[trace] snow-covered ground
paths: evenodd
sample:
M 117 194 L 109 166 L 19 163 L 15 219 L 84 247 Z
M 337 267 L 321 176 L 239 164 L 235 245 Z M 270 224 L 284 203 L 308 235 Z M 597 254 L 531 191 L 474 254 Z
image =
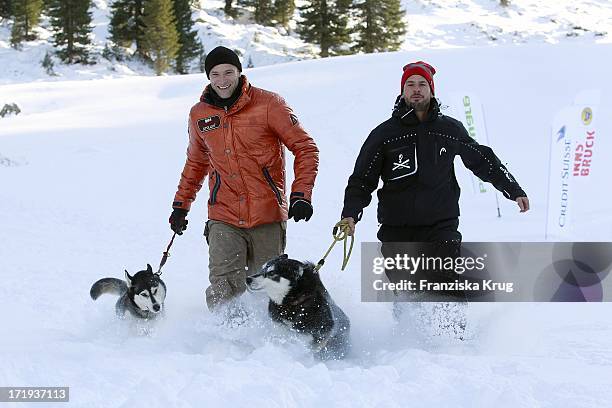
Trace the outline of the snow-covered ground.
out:
M 408 32 L 402 49 L 414 49 L 441 48 L 488 45 L 538 43 L 583 42 L 610 43 L 612 32 L 612 3 L 607 0 L 581 1 L 565 0 L 511 0 L 508 7 L 501 6 L 499 0 L 461 0 L 455 1 L 433 0 L 418 0 L 416 1 L 402 1 L 407 13 Z
M 577 44 L 610 43 L 612 36 L 612 3 L 608 0 L 512 0 L 510 6 L 502 7 L 497 0 L 403 0 L 402 5 L 406 12 L 407 31 L 402 50 L 417 50 L 459 48 L 491 45 L 539 43 L 557 44 L 565 42 Z M 101 79 L 154 74 L 152 69 L 138 62 L 110 62 L 100 56 L 108 37 L 108 26 L 111 0 L 94 0 L 92 9 L 93 19 L 93 52 L 97 57 L 97 64 L 90 66 L 64 66 L 56 59 L 55 70 L 56 76 L 50 77 L 40 65 L 46 52 L 53 52 L 48 22 L 45 17 L 38 31 L 40 40 L 25 43 L 21 52 L 10 48 L 10 22 L 0 21 L 0 84 L 84 79 Z M 240 15 L 237 19 L 227 18 L 223 11 L 224 1 L 220 0 L 200 1 L 200 7 L 193 16 L 199 36 L 207 52 L 219 44 L 240 51 L 244 67 L 251 60 L 255 67 L 317 57 L 317 47 L 303 42 L 295 32 L 295 21 L 291 22 L 289 31 L 253 24 L 249 10 L 239 7 Z M 303 5 L 304 1 L 297 0 L 296 5 Z
M 272 407 L 315 406 L 375 407 L 609 407 L 612 385 L 612 307 L 607 304 L 473 304 L 468 311 L 472 337 L 464 342 L 449 340 L 424 341 L 410 324 L 395 325 L 389 304 L 360 303 L 359 244 L 346 271 L 340 272 L 339 248 L 321 270 L 326 287 L 352 320 L 353 353 L 344 361 L 324 363 L 313 360 L 301 339 L 293 338 L 269 323 L 260 299 L 248 295 L 256 307 L 256 319 L 249 325 L 234 330 L 215 325 L 205 307 L 203 291 L 207 284 L 207 251 L 202 234 L 206 211 L 206 186 L 191 210 L 189 230 L 176 240 L 163 276 L 168 286 L 167 317 L 144 336 L 134 324 L 115 319 L 112 296 L 92 302 L 88 291 L 93 281 L 106 276 L 122 277 L 124 267 L 132 273 L 151 263 L 155 268 L 171 235 L 167 220 L 186 151 L 185 120 L 207 80 L 203 75 L 1 85 L 0 103 L 17 102 L 23 113 L 0 121 L 0 319 L 4 327 L 0 339 L 0 386 L 71 386 L 71 407 Z M 344 187 L 360 146 L 371 129 L 389 115 L 398 89 L 403 64 L 421 58 L 437 67 L 436 91 L 442 102 L 453 94 L 468 91 L 479 96 L 486 108 L 490 144 L 520 182 L 531 199 L 532 211 L 520 215 L 514 203 L 502 199 L 500 219 L 493 203 L 473 196 L 466 173 L 458 173 L 463 188 L 461 227 L 465 241 L 539 241 L 544 239 L 548 148 L 552 116 L 584 89 L 599 89 L 606 99 L 612 94 L 609 72 L 611 45 L 538 45 L 407 52 L 306 61 L 246 70 L 253 84 L 283 94 L 321 149 L 321 164 L 314 195 L 315 217 L 308 223 L 289 223 L 287 252 L 292 258 L 318 260 L 331 241 L 330 229 L 339 217 Z M 358 224 L 357 241 L 376 241 L 375 201 Z M 596 220 L 601 231 L 612 225 L 612 210 Z

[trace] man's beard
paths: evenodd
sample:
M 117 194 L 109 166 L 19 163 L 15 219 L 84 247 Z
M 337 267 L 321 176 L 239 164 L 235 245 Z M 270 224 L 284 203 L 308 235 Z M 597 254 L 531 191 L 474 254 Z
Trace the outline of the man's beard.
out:
M 408 101 L 407 105 L 408 107 L 413 109 L 417 112 L 425 112 L 429 109 L 430 99 L 425 100 L 424 98 L 423 100 L 416 102 L 412 102 Z

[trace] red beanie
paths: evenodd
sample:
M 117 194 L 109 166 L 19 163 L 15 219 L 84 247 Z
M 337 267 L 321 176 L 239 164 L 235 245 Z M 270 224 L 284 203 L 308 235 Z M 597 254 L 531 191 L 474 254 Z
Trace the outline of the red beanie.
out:
M 402 94 L 405 83 L 410 76 L 415 75 L 419 75 L 425 78 L 429 84 L 432 95 L 435 94 L 434 89 L 434 85 L 433 76 L 437 71 L 429 64 L 425 62 L 421 61 L 417 61 L 417 62 L 409 64 L 403 67 L 403 74 L 401 80 L 401 92 Z

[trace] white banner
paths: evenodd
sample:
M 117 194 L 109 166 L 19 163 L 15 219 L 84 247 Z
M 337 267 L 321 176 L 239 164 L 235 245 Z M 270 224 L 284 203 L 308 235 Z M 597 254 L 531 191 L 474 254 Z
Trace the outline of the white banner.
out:
M 490 144 L 483 107 L 479 97 L 470 92 L 464 92 L 460 93 L 452 93 L 448 99 L 449 103 L 450 116 L 462 122 L 467 131 L 470 136 L 479 143 L 490 146 Z M 482 181 L 471 172 L 461 165 L 454 167 L 459 180 L 465 180 L 469 179 L 471 183 L 473 196 L 470 200 L 482 201 L 487 207 L 490 206 L 492 214 L 501 217 L 499 202 L 496 189 L 491 185 Z
M 548 204 L 545 239 L 550 240 L 569 240 L 572 235 L 570 217 L 570 204 L 572 196 L 571 185 L 571 175 L 573 143 L 571 136 L 575 131 L 569 127 L 576 122 L 571 119 L 576 116 L 576 108 L 570 107 L 563 110 L 557 114 L 553 121 L 551 131 L 550 140 L 549 163 Z
M 587 241 L 612 240 L 612 204 L 610 191 L 612 171 L 612 161 L 610 157 L 612 150 L 612 109 L 602 107 L 596 94 L 591 95 L 595 95 L 589 103 L 581 94 L 573 106 L 561 110 L 554 118 L 551 131 L 547 221 L 545 236 L 547 240 L 578 240 Z
M 476 95 L 466 92 L 461 93 L 451 94 L 449 100 L 450 116 L 461 121 L 471 137 L 481 144 L 489 145 L 488 136 L 486 130 L 486 125 L 482 105 L 479 98 Z M 472 184 L 472 190 L 474 194 L 483 194 L 496 189 L 481 180 L 469 172 L 469 176 Z

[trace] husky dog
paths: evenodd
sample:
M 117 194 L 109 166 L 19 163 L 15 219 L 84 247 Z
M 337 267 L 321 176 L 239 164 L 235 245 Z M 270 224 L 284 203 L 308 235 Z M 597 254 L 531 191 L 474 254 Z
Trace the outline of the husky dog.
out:
M 350 320 L 334 302 L 322 282 L 312 263 L 304 263 L 289 258 L 284 254 L 267 262 L 259 272 L 246 278 L 249 290 L 264 290 L 270 299 L 268 309 L 270 317 L 275 321 L 288 326 L 297 331 L 311 335 L 313 340 L 312 345 L 316 357 L 323 359 L 337 359 L 344 358 L 348 352 L 350 347 L 349 335 L 350 327 Z
M 147 269 L 138 272 L 132 277 L 125 269 L 125 282 L 119 279 L 113 278 L 104 278 L 99 280 L 93 284 L 90 290 L 90 297 L 95 300 L 104 293 L 108 293 L 120 296 L 116 304 L 115 309 L 118 316 L 123 317 L 128 310 L 134 317 L 146 319 L 152 319 L 162 314 L 164 308 L 163 304 L 166 296 L 166 286 L 157 273 L 153 273 L 151 266 L 147 263 Z

